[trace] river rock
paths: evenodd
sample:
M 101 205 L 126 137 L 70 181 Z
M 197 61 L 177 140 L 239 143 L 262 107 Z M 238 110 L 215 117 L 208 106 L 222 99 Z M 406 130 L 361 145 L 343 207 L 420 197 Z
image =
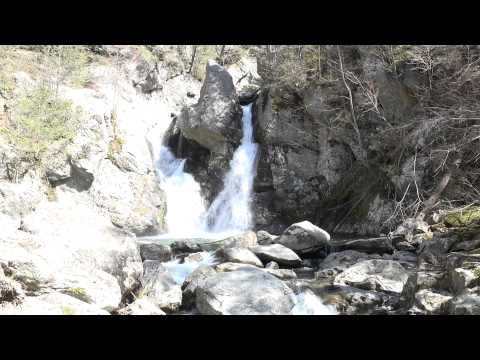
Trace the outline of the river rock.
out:
M 267 231 L 261 230 L 256 233 L 257 237 L 258 244 L 261 245 L 269 245 L 273 244 L 278 237 L 278 236 L 270 234 Z
M 301 255 L 305 254 L 314 253 L 321 249 L 327 249 L 330 241 L 330 236 L 327 232 L 307 221 L 303 221 L 298 223 L 293 224 L 285 230 L 279 238 L 275 239 L 275 243 L 283 245 Z
M 466 293 L 458 296 L 452 299 L 448 303 L 448 310 L 449 314 L 454 315 L 480 315 L 480 293 L 477 291 L 476 293 L 472 292 Z
M 237 263 L 230 262 L 226 262 L 216 266 L 216 270 L 219 272 L 224 272 L 235 271 L 247 268 L 256 268 L 266 272 L 282 280 L 290 280 L 298 278 L 296 274 L 292 269 L 282 269 L 262 268 L 258 268 L 256 265 Z
M 272 269 L 279 269 L 279 265 L 275 261 L 272 261 L 268 262 L 265 266 L 265 268 Z
M 226 261 L 230 262 L 255 265 L 253 266 L 263 267 L 262 263 L 254 253 L 248 249 L 244 248 L 228 248 L 223 250 L 223 256 Z
M 252 252 L 260 259 L 264 262 L 274 261 L 281 265 L 296 267 L 294 266 L 300 266 L 302 262 L 301 258 L 293 251 L 286 247 L 280 244 L 274 244 L 272 245 L 259 245 L 251 248 Z
M 426 289 L 422 289 L 415 294 L 415 302 L 418 307 L 429 315 L 433 315 L 442 314 L 446 311 L 445 306 L 452 297 L 450 294 L 431 291 Z
M 146 297 L 155 305 L 163 310 L 172 312 L 178 310 L 182 302 L 182 293 L 181 286 L 177 284 L 172 276 L 168 272 L 166 268 L 158 261 L 148 260 L 144 262 L 144 274 L 141 281 L 142 287 L 139 298 Z
M 206 242 L 199 243 L 200 248 L 205 251 L 210 251 L 217 250 L 221 248 L 249 248 L 257 245 L 257 238 L 254 232 L 250 231 L 245 233 L 229 237 L 225 239 L 221 240 L 214 240 Z
M 149 260 L 158 260 L 163 262 L 168 261 L 172 259 L 172 251 L 170 246 L 161 244 L 153 243 L 140 243 L 139 248 L 142 261 Z
M 289 288 L 280 280 L 262 270 L 253 268 L 244 268 L 236 271 L 219 273 L 207 279 L 205 283 L 197 289 L 196 305 L 201 314 L 212 315 L 274 315 L 289 314 L 294 305 L 293 291 Z
M 382 256 L 377 254 L 368 254 L 360 252 L 353 250 L 344 250 L 346 251 L 337 252 L 329 254 L 319 265 L 319 271 L 315 275 L 317 279 L 324 278 L 334 278 L 338 274 L 342 272 L 349 267 L 363 260 L 372 259 L 382 259 Z
M 183 292 L 182 300 L 183 302 L 183 307 L 190 308 L 194 305 L 197 288 L 204 285 L 205 281 L 210 277 L 216 274 L 216 272 L 211 266 L 202 265 L 192 272 L 186 279 L 182 286 Z
M 364 260 L 348 268 L 340 274 L 335 277 L 334 285 L 347 285 L 367 290 L 383 291 L 389 293 L 399 295 L 403 293 L 411 276 L 397 261 L 373 259 L 374 260 Z

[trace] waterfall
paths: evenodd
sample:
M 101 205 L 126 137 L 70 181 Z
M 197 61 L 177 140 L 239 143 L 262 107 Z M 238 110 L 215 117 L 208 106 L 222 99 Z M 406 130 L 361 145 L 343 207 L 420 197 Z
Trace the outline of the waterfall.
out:
M 192 175 L 184 171 L 185 159 L 177 159 L 165 145 L 160 148 L 156 166 L 161 188 L 166 192 L 167 209 L 166 220 L 168 228 L 168 234 L 161 237 L 178 238 L 223 238 L 250 229 L 252 222 L 252 216 L 250 206 L 250 199 L 253 187 L 253 182 L 255 174 L 255 159 L 257 151 L 257 144 L 253 143 L 253 130 L 251 109 L 252 105 L 241 106 L 243 111 L 242 120 L 242 135 L 241 144 L 235 152 L 230 163 L 230 169 L 225 178 L 223 189 L 211 204 L 210 208 L 206 210 L 205 202 L 201 195 L 201 188 Z
M 253 187 L 253 181 L 256 174 L 255 163 L 255 159 L 257 151 L 257 144 L 253 142 L 253 136 L 252 115 L 251 110 L 252 104 L 243 106 L 242 127 L 243 136 L 241 140 L 241 144 L 234 154 L 230 166 L 230 170 L 226 175 L 223 189 L 213 202 L 208 210 L 206 218 L 209 224 L 209 229 L 213 232 L 219 232 L 232 230 L 241 231 L 245 231 L 250 229 L 252 224 L 252 218 L 250 206 L 250 199 Z
M 166 197 L 167 209 L 166 220 L 170 235 L 177 237 L 195 237 L 204 232 L 204 225 L 205 205 L 204 200 L 201 195 L 201 190 L 200 186 L 195 180 L 192 175 L 184 171 L 185 160 L 176 159 L 167 147 L 162 146 L 160 149 L 159 159 L 157 161 L 157 173 L 160 180 L 161 188 L 165 191 Z

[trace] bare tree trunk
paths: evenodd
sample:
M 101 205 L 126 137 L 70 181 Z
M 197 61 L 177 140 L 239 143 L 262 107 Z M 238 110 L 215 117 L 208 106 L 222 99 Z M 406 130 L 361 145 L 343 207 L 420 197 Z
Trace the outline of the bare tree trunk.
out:
M 219 57 L 221 62 L 222 67 L 224 64 L 224 53 L 226 45 L 222 45 Z
M 433 208 L 435 206 L 441 195 L 449 183 L 452 177 L 454 170 L 459 166 L 461 159 L 460 155 L 456 156 L 451 164 L 447 169 L 440 181 L 431 195 L 424 203 L 424 209 L 418 214 L 417 219 L 423 220 Z
M 345 78 L 345 75 L 343 66 L 343 62 L 341 53 L 340 46 L 337 45 L 337 49 L 339 60 L 341 73 L 343 82 L 348 92 L 349 96 L 350 107 L 352 118 L 352 120 L 353 126 L 357 136 L 359 145 L 363 151 L 363 147 L 360 132 L 357 123 L 355 112 L 354 110 L 353 97 L 350 86 L 348 84 Z
M 193 51 L 191 60 L 190 67 L 187 73 L 189 73 L 190 74 L 192 70 L 194 63 L 196 55 L 197 49 L 198 46 L 193 46 Z

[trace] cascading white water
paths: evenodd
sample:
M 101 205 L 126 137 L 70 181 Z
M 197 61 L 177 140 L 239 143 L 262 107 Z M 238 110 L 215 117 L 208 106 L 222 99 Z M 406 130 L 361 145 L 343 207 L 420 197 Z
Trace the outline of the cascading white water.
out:
M 251 110 L 252 104 L 243 106 L 242 127 L 243 136 L 241 140 L 241 144 L 234 154 L 230 166 L 230 171 L 227 173 L 224 184 L 224 188 L 212 203 L 207 213 L 208 228 L 213 232 L 233 231 L 245 231 L 251 228 L 252 218 L 250 206 L 250 199 L 253 187 L 253 181 L 256 174 L 255 161 L 257 150 L 257 144 L 253 142 L 253 136 L 252 115 Z
M 255 158 L 257 151 L 257 144 L 253 143 L 253 132 L 251 108 L 252 104 L 242 107 L 243 111 L 242 122 L 242 130 L 243 134 L 240 146 L 236 150 L 230 163 L 230 169 L 225 178 L 223 189 L 213 202 L 207 212 L 201 193 L 200 185 L 195 181 L 192 175 L 184 171 L 185 160 L 177 159 L 167 147 L 162 146 L 159 151 L 159 157 L 157 161 L 157 170 L 161 187 L 166 192 L 167 208 L 166 218 L 168 229 L 168 234 L 162 237 L 186 238 L 190 237 L 199 238 L 221 238 L 250 229 L 252 220 L 250 205 L 250 199 L 253 187 L 253 181 L 256 173 L 255 168 Z
M 180 237 L 197 237 L 204 232 L 204 218 L 206 209 L 204 201 L 201 195 L 201 190 L 200 186 L 195 180 L 192 175 L 184 171 L 185 160 L 176 159 L 167 147 L 162 146 L 157 164 L 157 171 L 162 189 L 165 190 L 167 206 L 166 220 L 169 232 L 169 236 Z

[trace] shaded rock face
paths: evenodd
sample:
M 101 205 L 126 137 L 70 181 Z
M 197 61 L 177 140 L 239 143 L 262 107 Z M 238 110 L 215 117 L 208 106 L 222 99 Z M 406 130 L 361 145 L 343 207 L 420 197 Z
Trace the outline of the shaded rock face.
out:
M 405 192 L 406 184 L 415 176 L 417 183 L 422 183 L 428 159 L 408 157 L 400 162 L 401 174 L 394 174 L 384 171 L 386 167 L 379 153 L 389 152 L 381 146 L 378 132 L 386 123 L 371 112 L 370 100 L 360 86 L 352 86 L 354 106 L 360 119 L 358 124 L 363 144 L 362 148 L 352 127 L 352 120 L 347 101 L 348 93 L 341 80 L 336 81 L 325 81 L 312 84 L 301 90 L 278 85 L 262 89 L 253 106 L 253 117 L 255 128 L 255 138 L 261 148 L 258 166 L 258 175 L 255 181 L 255 204 L 257 228 L 271 231 L 271 225 L 278 223 L 289 224 L 303 220 L 309 220 L 330 232 L 347 233 L 359 235 L 376 235 L 391 230 L 396 226 L 387 222 L 394 208 L 394 198 L 393 189 Z M 389 73 L 376 53 L 376 46 L 343 46 L 344 64 L 351 71 L 359 72 L 368 84 L 375 89 L 382 115 L 392 124 L 399 124 L 410 118 L 416 109 L 417 102 L 411 95 L 413 88 L 423 82 L 419 75 L 405 69 L 404 78 L 398 78 Z M 331 47 L 328 51 L 336 52 L 336 47 Z M 411 168 L 415 161 L 415 172 Z M 362 199 L 364 193 L 371 194 Z M 331 53 L 332 59 L 338 55 Z
M 302 99 L 300 95 L 276 88 L 263 90 L 254 104 L 253 113 L 255 139 L 261 145 L 258 166 L 258 174 L 255 180 L 255 210 L 261 215 L 257 220 L 258 227 L 269 231 L 269 225 L 276 221 L 282 223 L 291 223 L 304 219 L 316 221 L 316 204 L 321 200 L 328 187 L 334 185 L 355 159 L 348 146 L 332 136 L 321 119 L 317 121 L 310 114 L 303 111 Z M 325 99 L 326 94 L 322 94 L 321 99 Z
M 243 268 L 236 271 L 219 273 L 207 279 L 205 283 L 197 289 L 196 301 L 196 305 L 201 314 L 212 315 L 277 315 L 290 313 L 294 305 L 293 295 L 293 291 L 289 288 L 281 281 L 273 276 L 262 271 L 251 268 Z

